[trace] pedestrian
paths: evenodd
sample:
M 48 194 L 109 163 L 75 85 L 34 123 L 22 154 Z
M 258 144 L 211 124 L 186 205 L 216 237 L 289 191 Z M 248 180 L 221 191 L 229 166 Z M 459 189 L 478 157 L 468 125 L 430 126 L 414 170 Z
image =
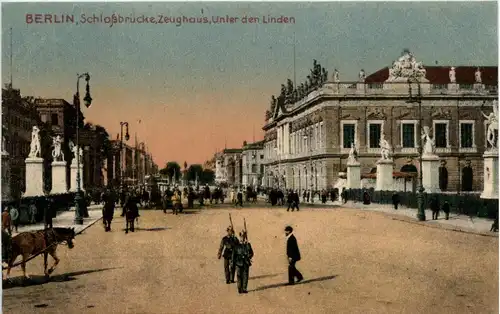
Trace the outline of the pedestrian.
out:
M 370 205 L 371 203 L 370 196 L 368 192 L 366 191 L 364 191 L 363 196 L 363 204 L 366 205 Z M 345 191 L 341 192 L 344 193 L 344 192 Z
M 306 199 L 307 194 L 307 190 L 304 190 L 303 192 L 302 199 L 303 197 L 303 202 L 306 202 L 307 198 Z
M 233 254 L 234 250 L 239 243 L 239 241 L 235 235 L 232 226 L 230 226 L 226 229 L 227 235 L 222 238 L 219 249 L 218 254 L 218 259 L 221 259 L 221 257 L 224 257 L 224 269 L 226 284 L 234 283 L 235 271 L 235 266 L 233 262 Z
M 431 200 L 430 202 L 430 206 L 432 213 L 432 220 L 437 220 L 439 216 L 440 207 L 439 202 L 439 201 L 435 195 Z
M 9 212 L 12 224 L 13 224 L 16 234 L 18 232 L 19 218 L 19 213 L 18 209 L 15 206 L 11 206 Z
M 34 201 L 32 200 L 31 199 L 29 207 L 30 221 L 31 224 L 35 224 L 36 223 L 37 209 L 37 208 Z
M 297 190 L 293 192 L 292 197 L 292 210 L 293 212 L 295 207 L 299 212 L 299 205 L 300 199 L 298 191 Z
M 243 206 L 243 194 L 241 188 L 238 192 L 237 197 L 237 205 L 236 203 L 237 207 L 239 204 L 242 208 Z
M 287 206 L 288 204 L 287 211 L 289 211 L 291 207 L 293 212 L 293 194 L 292 190 L 289 190 L 287 194 Z
M 6 234 L 12 235 L 12 225 L 8 207 L 5 207 L 2 213 L 1 219 L 2 221 L 2 233 L 8 233 Z
M 45 200 L 44 219 L 44 228 L 47 229 L 52 229 L 53 227 L 53 211 L 54 207 L 52 199 L 49 194 L 50 193 L 46 192 L 45 196 Z
M 393 192 L 392 199 L 393 205 L 395 210 L 399 209 L 398 208 L 399 202 L 400 204 L 400 199 L 399 194 L 395 192 L 394 194 Z
M 116 198 L 114 193 L 109 187 L 105 192 L 102 197 L 103 203 L 104 201 L 103 212 L 103 219 L 105 232 L 107 232 L 111 231 L 111 223 L 113 219 L 116 201 Z
M 296 263 L 301 260 L 301 257 L 296 238 L 293 234 L 293 229 L 290 225 L 285 228 L 285 234 L 287 237 L 287 248 L 286 250 L 289 264 L 288 269 L 288 285 L 295 285 L 295 278 L 297 278 L 297 282 L 303 281 L 303 276 L 296 268 Z
M 309 190 L 307 190 L 306 197 L 306 202 L 309 202 L 310 200 L 310 198 L 311 194 Z
M 238 292 L 240 293 L 248 293 L 247 288 L 249 276 L 249 269 L 251 265 L 251 260 L 253 257 L 254 253 L 250 243 L 248 242 L 247 235 L 246 231 L 241 231 L 239 235 L 240 235 L 240 243 L 236 247 L 233 254 L 233 262 L 236 267 Z
M 450 205 L 448 201 L 445 201 L 442 207 L 442 209 L 445 214 L 445 220 L 449 220 L 450 206 Z

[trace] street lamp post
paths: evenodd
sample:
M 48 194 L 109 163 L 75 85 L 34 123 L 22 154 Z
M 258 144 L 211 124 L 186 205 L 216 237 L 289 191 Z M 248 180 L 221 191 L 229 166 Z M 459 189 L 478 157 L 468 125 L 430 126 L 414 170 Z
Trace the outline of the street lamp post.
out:
M 417 198 L 418 208 L 417 217 L 419 221 L 425 221 L 426 219 L 424 207 L 424 194 L 425 190 L 423 186 L 422 165 L 423 146 L 422 145 L 422 102 L 421 87 L 420 82 L 417 78 L 410 79 L 409 77 L 408 81 L 409 87 L 409 98 L 408 103 L 418 103 L 419 126 L 418 130 L 419 138 L 419 147 L 418 151 L 419 155 L 419 169 L 420 167 L 419 176 L 419 184 L 417 190 Z M 412 81 L 417 83 L 417 95 L 415 96 L 412 95 L 412 89 L 411 85 Z
M 125 133 L 125 140 L 128 141 L 130 137 L 129 134 L 129 123 L 127 122 L 120 122 L 120 156 L 121 160 L 120 173 L 120 190 L 123 191 L 123 181 L 124 171 L 125 159 L 125 155 L 123 152 L 123 128 L 125 127 L 126 132 Z
M 92 99 L 90 95 L 90 90 L 89 85 L 90 77 L 89 73 L 85 73 L 81 74 L 77 74 L 77 89 L 75 97 L 76 115 L 76 155 L 77 171 L 76 178 L 77 188 L 75 196 L 75 218 L 74 220 L 75 224 L 83 224 L 83 216 L 81 203 L 82 199 L 81 192 L 80 160 L 80 149 L 81 151 L 79 140 L 80 116 L 80 103 L 79 86 L 79 82 L 81 78 L 85 78 L 86 84 L 86 91 L 84 99 L 84 104 L 88 107 L 91 105 Z

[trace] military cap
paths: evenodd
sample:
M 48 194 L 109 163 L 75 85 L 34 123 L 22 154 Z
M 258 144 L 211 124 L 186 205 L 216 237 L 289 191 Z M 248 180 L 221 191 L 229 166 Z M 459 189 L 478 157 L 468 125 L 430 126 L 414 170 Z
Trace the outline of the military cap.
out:
M 285 228 L 285 232 L 286 231 L 292 232 L 293 230 L 294 229 L 290 226 L 286 226 Z

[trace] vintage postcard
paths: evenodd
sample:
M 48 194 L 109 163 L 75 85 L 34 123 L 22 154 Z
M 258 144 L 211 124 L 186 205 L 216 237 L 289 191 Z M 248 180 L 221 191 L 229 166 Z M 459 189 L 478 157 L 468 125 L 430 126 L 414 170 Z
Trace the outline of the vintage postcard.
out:
M 490 2 L 52 2 L 2 3 L 2 126 L 1 130 L 2 258 L 2 313 L 149 313 L 153 314 L 288 313 L 499 313 L 498 270 L 498 3 Z

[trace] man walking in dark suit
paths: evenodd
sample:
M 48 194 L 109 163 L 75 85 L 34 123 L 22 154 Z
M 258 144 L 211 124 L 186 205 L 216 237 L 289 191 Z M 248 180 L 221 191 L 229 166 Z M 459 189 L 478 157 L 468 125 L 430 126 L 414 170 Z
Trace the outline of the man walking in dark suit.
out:
M 297 278 L 297 282 L 303 281 L 303 275 L 297 270 L 295 266 L 296 262 L 300 261 L 301 259 L 300 253 L 296 239 L 292 233 L 294 229 L 290 226 L 285 227 L 285 233 L 287 237 L 287 255 L 289 263 L 288 270 L 288 285 L 293 285 L 295 282 L 295 278 Z

